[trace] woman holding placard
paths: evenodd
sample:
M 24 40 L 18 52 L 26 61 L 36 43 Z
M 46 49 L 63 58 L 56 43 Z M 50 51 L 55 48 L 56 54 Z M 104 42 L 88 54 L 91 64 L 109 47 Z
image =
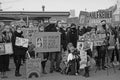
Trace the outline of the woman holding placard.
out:
M 22 34 L 24 33 L 22 32 L 20 27 L 18 26 L 17 25 L 16 30 L 14 33 L 13 44 L 14 58 L 14 62 L 16 67 L 15 74 L 16 77 L 20 77 L 21 76 L 20 71 L 20 69 L 22 57 L 25 53 L 25 51 L 28 49 L 22 46 L 24 45 L 21 45 L 21 42 L 22 44 L 21 39 L 23 39 L 24 38 Z

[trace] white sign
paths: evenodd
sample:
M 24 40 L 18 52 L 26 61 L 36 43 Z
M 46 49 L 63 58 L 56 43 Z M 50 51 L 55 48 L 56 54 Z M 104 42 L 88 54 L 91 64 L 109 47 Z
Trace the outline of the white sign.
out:
M 5 43 L 5 54 L 12 54 L 13 52 L 12 43 Z
M 80 50 L 80 59 L 81 57 L 80 65 L 80 69 L 82 69 L 86 67 L 87 65 L 87 52 L 83 51 L 85 50 Z
M 29 40 L 24 38 L 16 37 L 16 41 L 15 45 L 17 46 L 28 47 L 28 44 Z

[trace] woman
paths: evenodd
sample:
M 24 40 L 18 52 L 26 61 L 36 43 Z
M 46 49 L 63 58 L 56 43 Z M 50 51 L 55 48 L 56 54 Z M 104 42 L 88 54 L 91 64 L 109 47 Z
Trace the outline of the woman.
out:
M 15 74 L 16 77 L 20 77 L 21 76 L 20 71 L 21 62 L 22 56 L 26 53 L 24 52 L 28 49 L 27 48 L 23 48 L 25 47 L 15 45 L 16 43 L 16 37 L 23 38 L 23 34 L 22 36 L 23 32 L 22 33 L 21 28 L 18 26 L 17 25 L 16 30 L 14 33 L 13 41 L 13 45 L 14 57 L 14 62 L 16 67 Z

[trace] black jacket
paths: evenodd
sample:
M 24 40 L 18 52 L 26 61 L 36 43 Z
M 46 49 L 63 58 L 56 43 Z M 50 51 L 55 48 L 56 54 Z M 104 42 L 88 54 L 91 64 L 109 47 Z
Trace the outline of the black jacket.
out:
M 14 32 L 13 43 L 13 47 L 14 55 L 24 55 L 26 52 L 27 50 L 28 49 L 21 46 L 17 46 L 15 45 L 16 39 L 16 37 L 24 38 L 22 35 L 23 32 L 19 33 L 16 31 Z

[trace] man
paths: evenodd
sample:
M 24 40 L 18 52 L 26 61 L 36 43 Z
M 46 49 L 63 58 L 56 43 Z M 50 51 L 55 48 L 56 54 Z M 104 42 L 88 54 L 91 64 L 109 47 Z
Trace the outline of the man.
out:
M 54 69 L 58 72 L 60 72 L 61 69 L 60 68 L 61 57 L 61 53 L 62 49 L 65 50 L 66 40 L 65 32 L 62 27 L 61 21 L 57 21 L 57 23 L 55 24 L 51 24 L 46 27 L 45 31 L 50 32 L 60 32 L 61 34 L 61 39 L 60 37 L 61 41 L 61 45 L 60 48 L 61 46 L 61 51 L 59 52 L 51 52 L 49 56 L 50 56 L 51 65 L 50 68 L 50 72 L 51 74 L 54 70 Z M 54 65 L 56 61 L 56 66 L 54 66 Z
M 108 45 L 109 39 L 109 34 L 107 30 L 106 22 L 107 21 L 103 20 L 101 22 L 101 29 L 103 29 L 98 32 L 106 34 L 105 44 L 107 45 L 97 46 L 98 54 L 97 64 L 99 71 L 101 68 L 101 66 L 103 70 L 106 70 L 104 69 L 108 67 L 105 66 L 105 59 L 107 47 L 109 44 Z M 99 27 L 100 27 L 100 26 L 99 25 Z M 101 64 L 102 64 L 103 65 L 101 65 Z
M 67 32 L 68 36 L 68 41 L 66 42 L 71 43 L 72 43 L 75 48 L 76 48 L 77 44 L 77 40 L 78 38 L 76 26 L 73 22 L 71 25 L 71 27 L 68 33 Z

